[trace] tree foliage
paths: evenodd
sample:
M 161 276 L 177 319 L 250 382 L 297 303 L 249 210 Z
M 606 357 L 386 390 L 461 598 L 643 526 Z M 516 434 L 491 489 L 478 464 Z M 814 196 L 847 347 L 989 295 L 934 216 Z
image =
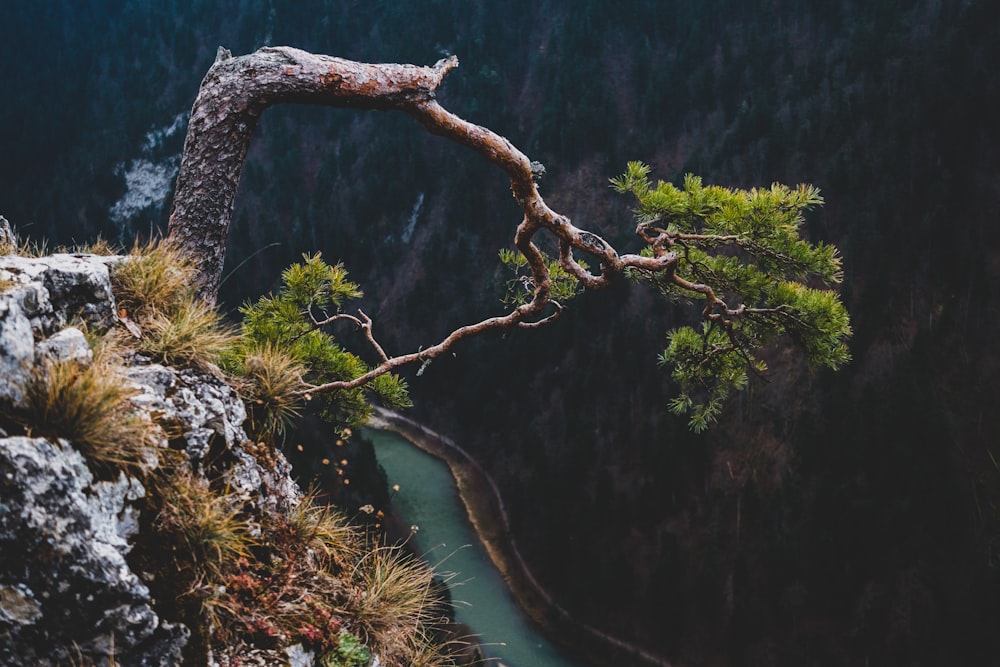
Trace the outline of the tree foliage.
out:
M 690 414 L 690 427 L 699 432 L 716 419 L 728 394 L 747 385 L 749 373 L 764 373 L 768 368 L 762 356 L 766 347 L 784 335 L 800 347 L 811 365 L 837 368 L 850 359 L 846 342 L 851 334 L 848 314 L 837 293 L 827 288 L 841 281 L 841 266 L 836 247 L 810 243 L 800 235 L 805 211 L 824 203 L 817 188 L 805 184 L 794 188 L 779 184 L 746 190 L 704 185 L 699 177 L 687 174 L 681 187 L 663 181 L 651 183 L 649 166 L 633 161 L 622 176 L 611 180 L 613 189 L 636 197 L 637 233 L 650 243 L 643 253 L 651 257 L 672 253 L 674 260 L 665 271 L 629 268 L 630 277 L 654 285 L 669 300 L 682 303 L 695 298 L 704 301 L 700 327 L 682 326 L 668 332 L 668 344 L 658 361 L 670 367 L 681 392 L 669 405 L 675 414 Z
M 230 365 L 253 373 L 253 364 L 247 364 L 248 359 L 265 358 L 275 349 L 281 350 L 302 371 L 302 382 L 293 394 L 307 400 L 311 398 L 305 383 L 318 384 L 334 381 L 350 381 L 367 373 L 371 368 L 358 356 L 344 350 L 324 328 L 340 318 L 342 306 L 348 301 L 363 296 L 359 286 L 349 280 L 347 272 L 341 264 L 330 265 L 318 254 L 303 256 L 303 262 L 294 264 L 283 272 L 281 286 L 277 293 L 262 297 L 254 303 L 247 303 L 240 310 L 244 318 L 240 342 L 230 356 Z M 329 420 L 340 424 L 357 425 L 365 422 L 370 413 L 369 398 L 374 398 L 389 406 L 404 407 L 410 404 L 406 382 L 394 374 L 386 373 L 359 387 L 320 395 L 325 402 L 322 413 Z M 288 410 L 285 417 L 294 416 L 295 410 Z M 358 321 L 351 315 L 345 318 Z

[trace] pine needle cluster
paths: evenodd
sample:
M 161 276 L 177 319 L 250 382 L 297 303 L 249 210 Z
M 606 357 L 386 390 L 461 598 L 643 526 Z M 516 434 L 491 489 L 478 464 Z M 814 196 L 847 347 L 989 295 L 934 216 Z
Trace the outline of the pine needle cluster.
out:
M 227 370 L 252 382 L 256 388 L 251 390 L 253 419 L 263 432 L 280 435 L 300 408 L 306 385 L 342 380 L 352 380 L 368 372 L 369 366 L 358 356 L 343 349 L 330 334 L 317 324 L 338 313 L 346 302 L 363 296 L 359 286 L 348 279 L 346 269 L 340 264 L 330 265 L 318 254 L 303 256 L 303 262 L 294 264 L 283 272 L 281 285 L 277 293 L 261 297 L 257 302 L 245 304 L 240 311 L 244 317 L 240 339 L 227 355 L 224 365 Z M 374 398 L 389 406 L 402 407 L 410 405 L 406 383 L 397 375 L 385 374 L 356 389 L 340 391 L 333 395 L 321 395 L 323 416 L 333 423 L 355 426 L 366 421 L 370 413 L 369 399 Z
M 805 212 L 824 203 L 818 189 L 807 184 L 792 188 L 781 184 L 745 190 L 703 185 L 702 179 L 688 174 L 680 187 L 662 181 L 652 184 L 649 166 L 633 161 L 624 174 L 610 182 L 615 190 L 635 196 L 634 212 L 640 233 L 655 240 L 643 254 L 672 253 L 676 261 L 663 272 L 629 270 L 630 277 L 653 284 L 671 302 L 705 301 L 700 325 L 678 327 L 667 333 L 668 344 L 658 361 L 669 368 L 681 391 L 668 407 L 676 414 L 690 414 L 690 427 L 699 432 L 718 418 L 727 397 L 747 384 L 750 374 L 765 374 L 764 349 L 781 339 L 790 340 L 803 351 L 808 364 L 836 369 L 850 360 L 847 342 L 851 334 L 849 315 L 833 288 L 842 278 L 841 261 L 834 246 L 807 242 L 802 233 Z
M 499 256 L 501 263 L 513 272 L 514 276 L 506 282 L 506 292 L 501 301 L 507 306 L 518 306 L 532 301 L 535 286 L 527 269 L 527 259 L 523 254 L 507 249 L 500 249 Z M 546 265 L 550 281 L 551 299 L 562 306 L 583 291 L 578 279 L 568 272 L 555 260 L 543 252 L 542 255 Z M 587 262 L 579 261 L 581 268 L 588 269 Z

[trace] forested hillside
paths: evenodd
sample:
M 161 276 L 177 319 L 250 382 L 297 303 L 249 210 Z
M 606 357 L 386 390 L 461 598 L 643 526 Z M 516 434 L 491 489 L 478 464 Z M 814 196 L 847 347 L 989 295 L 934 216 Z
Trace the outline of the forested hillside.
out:
M 416 417 L 463 443 L 494 474 L 508 501 L 517 541 L 542 582 L 581 619 L 686 664 L 986 664 L 1000 651 L 1000 465 L 997 354 L 1000 217 L 1000 25 L 988 0 L 907 0 L 833 3 L 644 1 L 360 2 L 56 0 L 1 8 L 0 211 L 25 235 L 55 244 L 104 236 L 124 242 L 163 226 L 187 111 L 219 44 L 239 54 L 266 44 L 284 44 L 359 60 L 429 63 L 454 52 L 462 61 L 439 95 L 449 108 L 506 136 L 547 169 L 540 186 L 552 207 L 627 249 L 637 250 L 628 203 L 606 187 L 631 159 L 643 160 L 668 181 L 692 171 L 712 183 L 742 187 L 805 182 L 821 187 L 827 205 L 809 215 L 809 237 L 838 245 L 845 259 L 844 298 L 854 320 L 853 362 L 840 372 L 813 374 L 779 349 L 771 357 L 772 381 L 755 383 L 704 435 L 694 435 L 665 409 L 674 389 L 654 361 L 677 317 L 636 285 L 579 298 L 553 327 L 477 340 L 410 379 Z M 411 118 L 390 114 L 282 106 L 265 114 L 241 184 L 223 298 L 232 307 L 273 287 L 281 269 L 308 250 L 343 262 L 366 291 L 365 305 L 392 354 L 432 343 L 459 324 L 500 310 L 506 275 L 495 258 L 520 219 L 505 178 L 468 151 L 429 136 Z

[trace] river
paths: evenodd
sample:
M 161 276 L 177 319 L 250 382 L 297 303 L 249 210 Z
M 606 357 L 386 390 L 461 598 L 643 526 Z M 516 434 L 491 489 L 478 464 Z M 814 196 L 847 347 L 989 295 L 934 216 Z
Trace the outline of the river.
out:
M 406 522 L 417 527 L 414 539 L 418 549 L 440 574 L 454 573 L 450 584 L 457 620 L 468 625 L 477 636 L 492 665 L 511 667 L 583 667 L 584 663 L 574 659 L 543 636 L 533 622 L 515 601 L 502 576 L 489 557 L 473 528 L 459 496 L 454 479 L 446 463 L 421 449 L 393 431 L 365 429 L 363 434 L 374 443 L 378 461 L 385 471 L 390 485 L 400 485 L 392 500 L 393 506 Z

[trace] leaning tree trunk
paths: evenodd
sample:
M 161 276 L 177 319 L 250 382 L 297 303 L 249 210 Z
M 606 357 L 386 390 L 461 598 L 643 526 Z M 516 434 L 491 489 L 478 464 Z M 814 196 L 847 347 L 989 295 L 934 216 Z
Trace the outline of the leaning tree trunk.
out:
M 534 278 L 536 297 L 527 310 L 520 311 L 511 324 L 523 324 L 525 319 L 537 318 L 550 302 L 548 273 L 541 255 L 530 239 L 543 228 L 557 236 L 561 247 L 560 263 L 588 288 L 603 287 L 627 265 L 659 270 L 666 268 L 670 258 L 652 259 L 635 255 L 621 256 L 601 238 L 572 226 L 567 218 L 550 210 L 538 193 L 534 180 L 539 168 L 502 136 L 455 116 L 436 103 L 435 94 L 444 77 L 459 64 L 454 55 L 430 67 L 395 64 L 368 64 L 315 54 L 288 47 L 270 47 L 236 58 L 222 48 L 203 81 L 192 110 L 168 228 L 168 237 L 194 258 L 200 269 L 198 290 L 204 299 L 214 303 L 221 276 L 235 196 L 250 140 L 261 113 L 272 104 L 300 103 L 349 108 L 404 111 L 419 120 L 429 131 L 470 147 L 509 175 L 514 196 L 525 216 L 515 235 L 516 246 L 526 256 Z M 600 275 L 592 275 L 572 258 L 573 247 L 596 256 L 603 267 Z
M 575 227 L 569 219 L 551 210 L 540 196 L 534 180 L 544 171 L 503 137 L 448 112 L 434 98 L 443 78 L 459 64 L 454 55 L 430 67 L 396 64 L 368 64 L 315 54 L 288 47 L 268 47 L 238 58 L 222 48 L 203 81 L 192 110 L 168 227 L 168 241 L 178 245 L 198 266 L 197 291 L 206 302 L 215 302 L 221 277 L 235 197 L 248 146 L 260 115 L 272 104 L 299 103 L 374 110 L 400 110 L 418 119 L 428 131 L 469 147 L 508 174 L 514 198 L 524 213 L 514 235 L 515 246 L 528 259 L 531 299 L 503 315 L 457 328 L 440 342 L 412 353 L 389 357 L 373 337 L 372 322 L 361 310 L 358 317 L 339 313 L 315 325 L 321 326 L 340 319 L 349 319 L 363 330 L 382 363 L 356 378 L 307 387 L 301 394 L 332 392 L 358 387 L 404 364 L 429 361 L 446 352 L 459 340 L 488 330 L 538 326 L 557 317 L 563 307 L 552 299 L 549 263 L 531 239 L 543 229 L 555 237 L 560 250 L 558 264 L 588 288 L 602 288 L 621 275 L 627 266 L 659 271 L 671 268 L 677 259 L 673 252 L 661 252 L 655 257 L 619 254 L 599 236 Z M 593 275 L 572 257 L 574 249 L 596 256 L 602 271 Z M 639 656 L 656 665 L 668 664 L 636 647 L 627 646 L 630 655 Z M 584 627 L 584 631 L 619 647 L 623 644 L 592 628 Z
M 221 47 L 215 62 L 206 75 L 192 110 L 168 228 L 168 236 L 197 261 L 200 268 L 199 291 L 204 300 L 214 301 L 220 281 L 237 187 L 251 138 L 261 114 L 271 105 L 282 103 L 303 103 L 388 110 L 431 99 L 445 74 L 457 65 L 457 59 L 442 60 L 435 67 L 389 64 L 364 64 L 283 47 L 262 49 L 246 56 L 234 57 Z
M 438 343 L 408 354 L 389 356 L 374 337 L 371 320 L 360 310 L 357 317 L 340 312 L 314 324 L 318 327 L 346 318 L 362 330 L 381 362 L 357 377 L 304 387 L 301 395 L 357 388 L 407 363 L 429 363 L 464 338 L 489 330 L 538 326 L 557 318 L 564 308 L 552 296 L 552 267 L 556 266 L 589 290 L 609 285 L 629 270 L 656 285 L 668 300 L 703 299 L 703 334 L 680 332 L 674 355 L 683 368 L 682 380 L 701 387 L 723 387 L 710 398 L 713 407 L 732 389 L 741 387 L 748 369 L 761 373 L 757 351 L 767 340 L 766 327 L 787 332 L 823 364 L 835 367 L 846 358 L 847 316 L 836 297 L 796 282 L 803 276 L 816 275 L 826 284 L 839 281 L 839 261 L 830 246 L 812 246 L 798 238 L 799 211 L 818 201 L 818 193 L 804 185 L 794 192 L 775 185 L 768 191 L 735 192 L 719 188 L 712 190 L 716 208 L 691 200 L 679 211 L 677 197 L 653 190 L 644 165 L 632 163 L 626 175 L 614 182 L 619 190 L 632 192 L 648 210 L 641 211 L 636 232 L 649 252 L 621 255 L 599 236 L 574 226 L 568 218 L 551 210 L 540 196 L 534 179 L 543 171 L 503 137 L 448 112 L 434 98 L 445 76 L 459 64 L 453 56 L 431 67 L 360 63 L 278 46 L 235 58 L 223 48 L 204 79 L 192 110 L 168 230 L 168 240 L 180 246 L 199 268 L 198 291 L 206 301 L 215 302 L 221 277 L 236 191 L 252 134 L 263 110 L 276 103 L 304 103 L 348 108 L 403 111 L 420 121 L 428 131 L 465 145 L 505 172 L 523 216 L 514 233 L 514 245 L 526 260 L 531 275 L 522 277 L 529 296 L 506 314 L 457 328 Z M 543 230 L 553 236 L 559 257 L 550 260 L 532 240 Z M 574 258 L 575 250 L 597 260 L 600 271 L 592 272 Z M 668 664 L 634 647 L 628 647 L 631 656 L 653 664 Z M 704 221 L 678 226 L 669 220 L 680 213 Z M 690 411 L 692 400 L 686 393 L 671 403 Z M 750 304 L 726 304 L 731 292 L 733 298 L 752 297 Z M 587 627 L 587 632 L 622 647 L 621 643 Z M 700 259 L 705 253 L 725 258 L 723 264 Z M 733 268 L 730 261 L 742 255 L 750 260 Z M 700 180 L 692 179 L 692 189 L 701 192 Z M 772 303 L 777 294 L 788 302 Z M 710 226 L 705 219 L 719 213 Z M 746 331 L 736 324 L 748 321 Z

